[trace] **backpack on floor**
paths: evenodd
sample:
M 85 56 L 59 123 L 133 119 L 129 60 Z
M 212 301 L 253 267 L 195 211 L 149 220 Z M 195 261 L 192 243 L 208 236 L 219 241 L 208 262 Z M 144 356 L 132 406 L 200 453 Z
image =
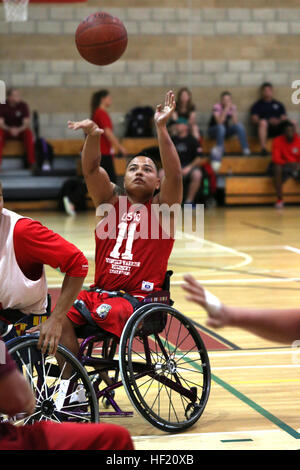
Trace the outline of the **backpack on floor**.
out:
M 136 107 L 131 110 L 126 116 L 126 126 L 125 137 L 153 137 L 153 121 L 154 111 L 152 107 L 148 106 L 142 107 Z
M 73 204 L 76 211 L 85 211 L 87 208 L 86 193 L 87 195 L 87 187 L 82 178 L 77 177 L 75 178 L 70 178 L 64 182 L 59 193 L 58 199 L 59 209 L 63 211 L 65 208 L 64 202 L 64 198 L 67 197 L 72 204 Z

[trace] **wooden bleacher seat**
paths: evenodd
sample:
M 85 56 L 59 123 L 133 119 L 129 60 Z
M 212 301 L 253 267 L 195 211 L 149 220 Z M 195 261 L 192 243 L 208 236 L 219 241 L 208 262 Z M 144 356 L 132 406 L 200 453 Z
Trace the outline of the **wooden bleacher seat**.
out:
M 263 176 L 241 177 L 235 176 L 226 178 L 226 185 L 225 189 L 226 199 L 226 204 L 239 205 L 276 203 L 276 195 L 272 177 Z M 300 182 L 293 179 L 289 179 L 284 183 L 283 187 L 284 201 L 294 203 L 300 203 Z

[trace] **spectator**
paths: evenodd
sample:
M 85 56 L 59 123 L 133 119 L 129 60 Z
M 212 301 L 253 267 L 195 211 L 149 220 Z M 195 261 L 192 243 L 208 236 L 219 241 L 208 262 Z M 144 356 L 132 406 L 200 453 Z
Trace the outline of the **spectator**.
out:
M 273 140 L 272 153 L 272 160 L 269 171 L 273 175 L 277 198 L 277 201 L 275 207 L 280 209 L 284 207 L 282 188 L 283 183 L 290 177 L 299 178 L 300 166 L 300 136 L 296 133 L 294 123 L 287 121 L 284 125 L 283 130 L 283 134 L 277 137 Z
M 224 140 L 230 136 L 237 135 L 240 141 L 242 149 L 244 155 L 249 155 L 250 153 L 245 129 L 242 123 L 238 122 L 237 106 L 232 102 L 232 96 L 230 92 L 224 91 L 220 97 L 220 102 L 215 104 L 213 108 L 213 112 L 209 124 L 208 134 L 211 138 L 216 139 L 217 143 L 216 147 L 213 148 L 212 153 L 212 165 L 215 171 L 219 169 L 224 152 Z
M 25 147 L 28 167 L 34 166 L 35 160 L 34 141 L 33 134 L 30 128 L 30 112 L 27 103 L 21 100 L 21 95 L 19 89 L 12 88 L 8 90 L 7 95 L 6 104 L 0 105 L 0 165 L 1 167 L 2 156 L 4 144 L 6 139 L 14 139 L 23 141 Z
M 187 119 L 189 127 L 190 133 L 198 140 L 201 146 L 202 139 L 200 131 L 198 125 L 196 121 L 196 108 L 193 102 L 192 97 L 192 92 L 186 87 L 184 87 L 179 90 L 177 94 L 176 105 L 176 109 L 173 114 L 172 120 L 176 122 L 178 118 L 182 117 L 183 118 Z
M 100 149 L 102 157 L 101 161 L 101 165 L 108 173 L 112 182 L 116 184 L 116 176 L 113 161 L 113 157 L 115 149 L 124 156 L 126 155 L 126 149 L 121 144 L 113 132 L 113 125 L 110 117 L 108 111 L 112 103 L 112 99 L 109 91 L 103 89 L 93 94 L 91 102 L 91 118 L 100 128 L 104 130 L 104 133 L 100 141 Z
M 282 132 L 282 125 L 287 119 L 285 107 L 282 103 L 273 98 L 274 91 L 273 86 L 270 82 L 265 82 L 260 86 L 261 98 L 253 104 L 250 111 L 252 123 L 253 123 L 256 129 L 261 147 L 261 155 L 265 156 L 269 154 L 266 148 L 268 138 L 278 137 Z
M 190 134 L 188 120 L 183 117 L 179 117 L 175 125 L 176 136 L 171 137 L 179 155 L 182 169 L 183 181 L 187 187 L 186 196 L 184 202 L 186 204 L 195 202 L 195 198 L 200 187 L 202 178 L 201 163 L 201 158 L 202 150 L 197 139 L 192 135 Z
M 14 426 L 8 423 L 0 423 L 0 450 L 115 450 L 134 450 L 133 442 L 128 431 L 120 426 L 111 424 L 73 423 L 61 423 L 46 421 L 41 421 L 30 425 L 18 426 Z M 19 371 L 15 363 L 6 350 L 5 364 L 0 363 L 0 412 L 12 416 L 21 413 L 28 415 L 33 414 L 35 409 L 35 398 L 30 384 Z

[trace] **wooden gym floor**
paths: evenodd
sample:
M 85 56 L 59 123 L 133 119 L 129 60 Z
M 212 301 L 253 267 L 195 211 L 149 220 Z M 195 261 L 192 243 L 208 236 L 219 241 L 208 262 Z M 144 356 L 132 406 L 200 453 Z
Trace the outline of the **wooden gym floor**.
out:
M 242 330 L 228 328 L 212 331 L 205 326 L 206 315 L 203 310 L 187 302 L 181 287 L 183 273 L 191 273 L 224 302 L 235 306 L 278 307 L 300 307 L 300 226 L 299 207 L 286 207 L 281 213 L 272 207 L 220 208 L 205 211 L 204 230 L 205 240 L 202 244 L 198 233 L 185 232 L 184 236 L 176 241 L 169 265 L 174 272 L 172 279 L 171 292 L 176 308 L 199 324 L 208 349 L 212 371 L 212 387 L 209 400 L 203 415 L 196 425 L 187 432 L 177 435 L 167 435 L 153 427 L 136 414 L 133 418 L 112 421 L 125 426 L 132 432 L 136 449 L 186 449 L 300 449 L 300 378 L 299 371 L 300 357 L 295 347 L 268 342 Z M 79 247 L 89 259 L 90 268 L 86 286 L 92 283 L 94 268 L 94 217 L 91 211 L 72 218 L 60 213 L 26 213 L 56 231 Z M 48 285 L 54 294 L 61 283 L 63 277 L 59 272 L 47 267 Z M 117 397 L 126 411 L 133 409 L 124 392 L 117 389 Z M 194 248 L 186 244 L 197 241 Z

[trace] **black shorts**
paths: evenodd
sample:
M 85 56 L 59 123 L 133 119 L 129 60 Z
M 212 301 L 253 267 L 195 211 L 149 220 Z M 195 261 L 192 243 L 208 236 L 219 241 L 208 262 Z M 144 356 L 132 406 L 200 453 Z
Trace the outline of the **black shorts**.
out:
M 290 163 L 285 163 L 287 164 L 281 165 L 282 169 L 282 182 L 284 182 L 291 178 L 298 180 L 300 179 L 300 175 L 298 171 L 296 170 L 294 165 Z M 275 163 L 271 162 L 266 173 L 270 176 L 274 177 L 275 175 Z

